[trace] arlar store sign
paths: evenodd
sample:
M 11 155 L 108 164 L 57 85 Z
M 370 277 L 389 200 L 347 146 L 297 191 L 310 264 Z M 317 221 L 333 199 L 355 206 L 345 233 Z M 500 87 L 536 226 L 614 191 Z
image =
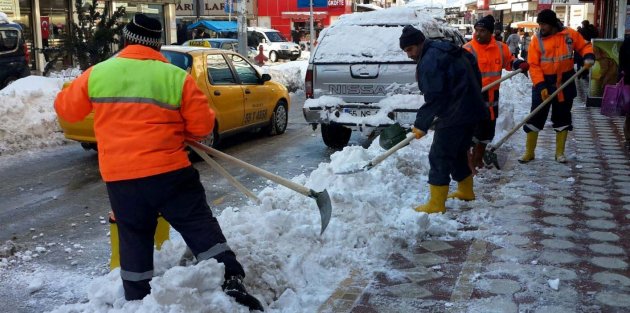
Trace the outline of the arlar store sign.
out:
M 204 3 L 203 9 L 201 12 L 201 16 L 226 16 L 226 0 L 201 0 L 202 3 Z M 195 10 L 194 6 L 197 0 L 181 0 L 176 6 L 176 16 L 195 16 Z M 254 11 L 253 0 L 247 0 L 247 13 L 251 15 Z M 233 3 L 235 8 L 237 8 L 237 1 L 235 0 Z

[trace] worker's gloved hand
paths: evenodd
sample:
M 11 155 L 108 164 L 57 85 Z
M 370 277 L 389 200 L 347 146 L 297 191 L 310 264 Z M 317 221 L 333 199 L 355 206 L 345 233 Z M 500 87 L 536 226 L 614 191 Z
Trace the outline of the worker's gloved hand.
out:
M 547 88 L 543 88 L 541 91 L 541 97 L 543 101 L 547 100 L 549 97 L 549 92 Z
M 587 69 L 589 69 L 594 65 L 595 61 L 595 59 L 593 58 L 585 58 L 583 67 Z
M 415 135 L 416 139 L 419 139 L 423 137 L 426 133 L 423 131 L 414 127 L 412 127 L 412 133 Z
M 523 62 L 519 64 L 519 67 L 524 73 L 528 71 L 529 70 L 529 66 L 528 62 L 524 61 Z
M 521 69 L 523 73 L 526 73 L 529 69 L 529 65 L 526 61 L 518 59 L 514 61 L 513 65 L 513 69 Z

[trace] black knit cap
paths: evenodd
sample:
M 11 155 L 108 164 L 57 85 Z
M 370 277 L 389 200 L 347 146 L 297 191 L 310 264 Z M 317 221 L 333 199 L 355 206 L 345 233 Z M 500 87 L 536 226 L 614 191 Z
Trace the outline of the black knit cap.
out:
M 547 24 L 553 26 L 557 26 L 560 22 L 556 15 L 556 14 L 553 10 L 549 9 L 545 9 L 540 12 L 537 16 L 537 18 L 536 22 L 538 23 L 542 23 Z
M 402 33 L 399 39 L 400 44 L 400 48 L 403 49 L 409 46 L 413 45 L 417 45 L 425 41 L 425 35 L 421 31 L 410 25 L 408 25 L 403 28 Z
M 488 15 L 479 20 L 474 24 L 474 27 L 481 27 L 486 29 L 491 32 L 495 31 L 494 30 L 495 19 L 494 18 L 492 15 Z
M 158 20 L 139 13 L 134 15 L 133 19 L 127 24 L 123 30 L 123 36 L 128 44 L 138 44 L 156 48 L 159 48 L 161 44 L 162 26 Z

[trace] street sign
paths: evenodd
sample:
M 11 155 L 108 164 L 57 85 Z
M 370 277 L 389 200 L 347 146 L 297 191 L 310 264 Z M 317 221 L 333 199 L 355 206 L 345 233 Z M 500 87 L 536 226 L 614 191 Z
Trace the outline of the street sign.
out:
M 328 5 L 328 0 L 313 0 L 313 7 L 316 8 L 326 8 Z M 298 8 L 309 8 L 310 6 L 310 0 L 298 0 Z

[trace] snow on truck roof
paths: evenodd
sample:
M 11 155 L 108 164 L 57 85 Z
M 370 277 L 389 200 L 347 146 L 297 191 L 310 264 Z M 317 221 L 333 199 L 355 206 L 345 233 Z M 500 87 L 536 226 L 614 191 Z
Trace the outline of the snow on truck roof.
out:
M 392 62 L 411 61 L 399 47 L 399 37 L 405 25 L 412 25 L 421 30 L 427 38 L 444 38 L 444 29 L 448 26 L 429 15 L 406 7 L 393 7 L 386 9 L 375 11 L 342 15 L 334 24 L 323 30 L 318 39 L 318 44 L 312 59 L 314 63 L 327 62 L 374 62 L 385 61 Z

